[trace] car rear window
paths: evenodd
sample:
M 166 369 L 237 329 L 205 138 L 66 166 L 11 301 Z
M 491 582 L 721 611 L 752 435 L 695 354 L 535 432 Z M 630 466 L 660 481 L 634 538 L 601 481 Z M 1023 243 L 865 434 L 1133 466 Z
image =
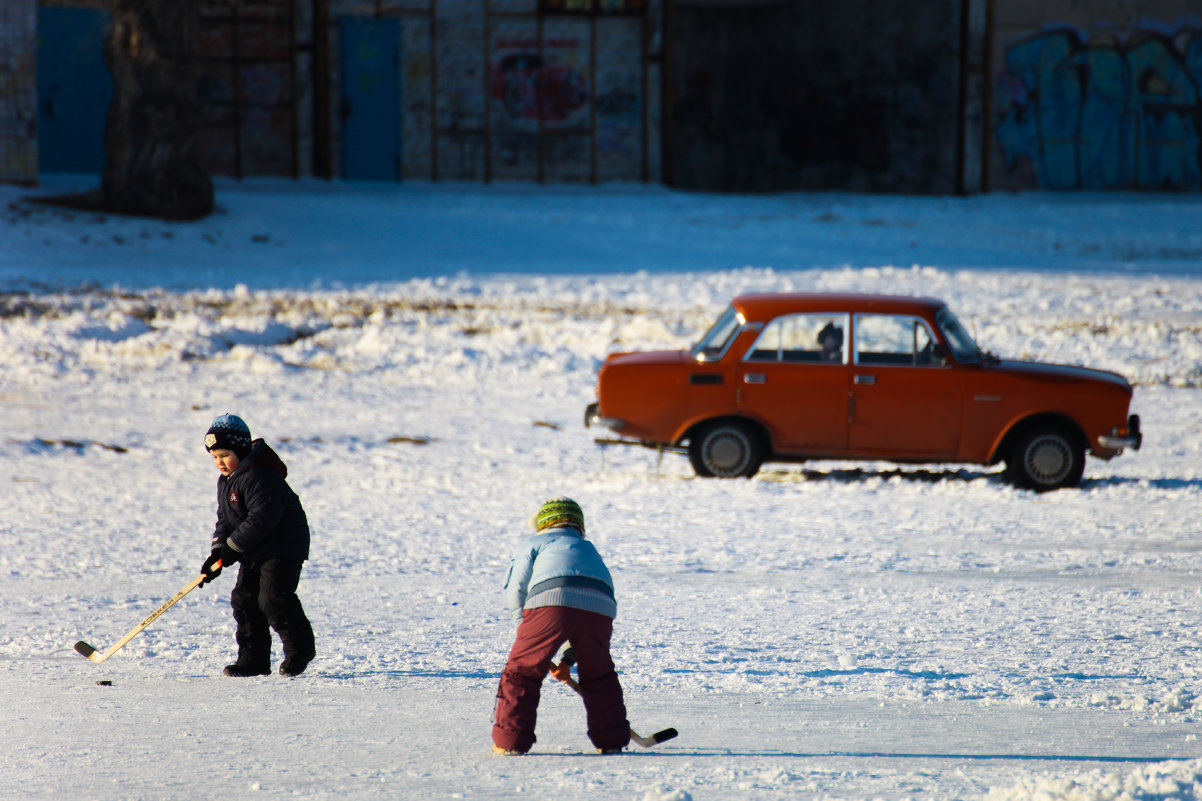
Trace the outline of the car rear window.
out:
M 844 363 L 846 351 L 844 332 L 847 328 L 846 315 L 825 313 L 805 313 L 779 316 L 769 323 L 744 358 L 746 361 L 805 362 L 836 364 Z

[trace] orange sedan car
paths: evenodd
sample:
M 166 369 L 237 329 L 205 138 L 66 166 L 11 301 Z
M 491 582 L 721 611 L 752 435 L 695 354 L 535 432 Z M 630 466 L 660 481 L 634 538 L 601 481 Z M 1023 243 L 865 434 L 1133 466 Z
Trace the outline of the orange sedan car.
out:
M 1085 368 L 999 359 L 981 350 L 943 301 L 870 294 L 746 294 L 737 298 L 690 351 L 611 353 L 599 371 L 596 400 L 586 410 L 586 424 L 609 428 L 625 441 L 686 452 L 698 476 L 743 477 L 754 475 L 764 461 L 796 462 L 815 459 L 876 460 L 912 463 L 1006 463 L 1006 477 L 1017 486 L 1042 491 L 1077 485 L 1083 473 L 1086 452 L 1104 460 L 1141 445 L 1139 417 L 1128 414 L 1133 392 L 1128 380 L 1118 374 Z

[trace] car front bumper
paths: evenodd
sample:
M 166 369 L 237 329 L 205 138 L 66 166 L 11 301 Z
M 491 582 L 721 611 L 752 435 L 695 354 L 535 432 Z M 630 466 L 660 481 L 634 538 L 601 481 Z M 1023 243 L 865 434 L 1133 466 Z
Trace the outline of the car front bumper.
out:
M 1140 419 L 1139 415 L 1130 415 L 1125 430 L 1116 429 L 1109 435 L 1102 435 L 1098 437 L 1099 444 L 1107 449 L 1118 450 L 1129 448 L 1139 450 L 1142 444 L 1142 435 Z
M 604 418 L 599 415 L 599 404 L 596 402 L 588 404 L 586 408 L 584 416 L 584 424 L 586 428 L 591 427 L 595 425 L 601 427 L 613 430 L 618 430 L 624 426 L 624 421 L 614 418 Z

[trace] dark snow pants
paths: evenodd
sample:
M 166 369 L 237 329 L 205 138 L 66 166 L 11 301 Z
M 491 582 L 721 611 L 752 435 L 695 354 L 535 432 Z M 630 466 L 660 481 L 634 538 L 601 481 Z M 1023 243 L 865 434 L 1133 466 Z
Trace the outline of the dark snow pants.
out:
M 492 735 L 494 744 L 504 749 L 525 752 L 536 742 L 535 724 L 542 683 L 558 650 L 565 641 L 570 643 L 576 655 L 580 691 L 586 710 L 587 734 L 597 749 L 619 749 L 628 745 L 630 734 L 622 691 L 610 652 L 613 619 L 598 613 L 565 607 L 551 606 L 525 610 L 498 688 Z
M 236 624 L 236 639 L 238 646 L 238 664 L 258 669 L 271 669 L 271 628 L 281 637 L 285 657 L 292 654 L 311 654 L 315 652 L 314 634 L 296 593 L 303 564 L 302 560 L 271 559 L 257 565 L 241 565 L 231 596 L 231 604 Z

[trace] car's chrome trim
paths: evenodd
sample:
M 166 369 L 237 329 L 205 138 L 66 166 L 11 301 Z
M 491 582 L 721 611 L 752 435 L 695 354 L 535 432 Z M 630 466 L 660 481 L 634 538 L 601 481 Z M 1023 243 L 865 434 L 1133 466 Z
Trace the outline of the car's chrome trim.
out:
M 591 403 L 586 407 L 584 419 L 584 423 L 586 428 L 596 425 L 614 430 L 621 428 L 625 425 L 625 421 L 615 418 L 607 418 L 599 416 L 599 403 Z
M 1121 450 L 1129 447 L 1139 451 L 1142 444 L 1142 438 L 1141 423 L 1139 415 L 1130 415 L 1128 421 L 1125 434 L 1119 434 L 1119 428 L 1113 429 L 1110 435 L 1099 435 L 1098 440 L 1099 444 L 1105 448 Z

